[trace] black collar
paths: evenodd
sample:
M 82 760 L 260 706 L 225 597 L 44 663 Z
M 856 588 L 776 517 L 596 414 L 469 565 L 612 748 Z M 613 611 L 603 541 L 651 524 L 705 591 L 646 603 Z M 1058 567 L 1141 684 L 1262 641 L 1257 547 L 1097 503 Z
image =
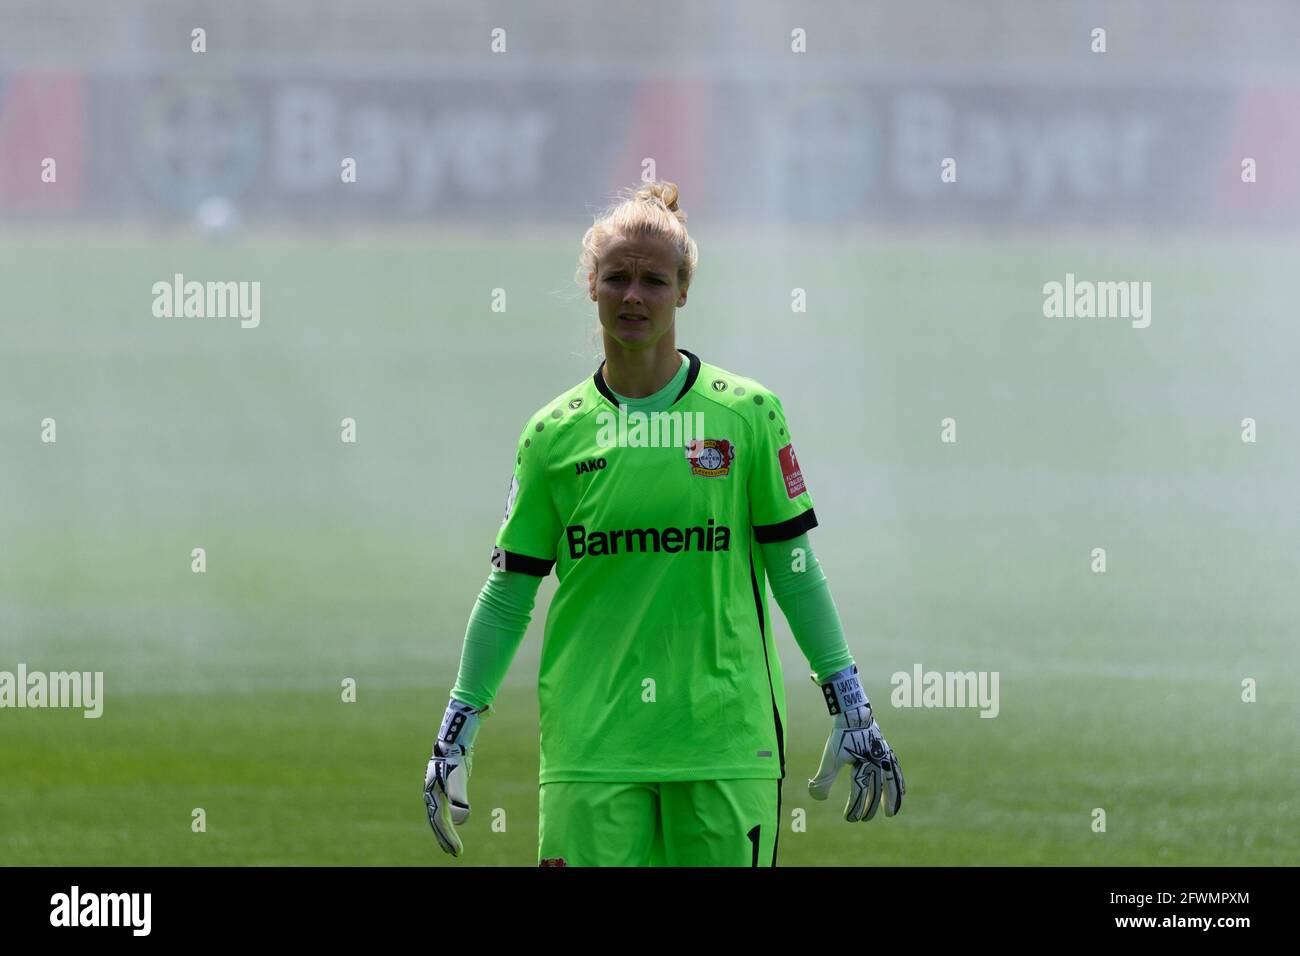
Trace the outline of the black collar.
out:
M 693 353 L 684 349 L 678 349 L 687 359 L 689 363 L 688 373 L 681 389 L 673 402 L 674 405 L 692 388 L 699 374 L 701 366 L 701 360 Z M 602 359 L 601 364 L 595 372 L 593 378 L 594 386 L 613 406 L 618 407 L 620 403 L 619 399 L 608 387 L 603 376 L 603 368 L 605 363 Z

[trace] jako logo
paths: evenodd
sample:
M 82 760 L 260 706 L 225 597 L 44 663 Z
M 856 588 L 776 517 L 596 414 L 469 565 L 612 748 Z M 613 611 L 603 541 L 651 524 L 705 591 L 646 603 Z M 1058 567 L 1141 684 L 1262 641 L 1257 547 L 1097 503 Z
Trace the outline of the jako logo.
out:
M 134 936 L 146 936 L 150 934 L 151 920 L 151 893 L 98 893 L 80 894 L 79 887 L 73 884 L 70 894 L 58 893 L 51 897 L 52 910 L 49 923 L 55 927 L 132 927 Z
M 576 463 L 575 468 L 575 474 L 579 475 L 588 472 L 605 469 L 607 466 L 607 460 L 603 457 L 598 458 Z
M 567 526 L 566 531 L 570 557 L 575 560 L 584 556 L 618 555 L 620 537 L 625 541 L 624 551 L 679 553 L 692 550 L 709 552 L 729 550 L 730 530 L 727 526 L 715 526 L 715 519 L 709 518 L 706 527 L 651 529 L 632 529 L 588 532 L 584 526 Z M 690 547 L 694 538 L 695 548 Z

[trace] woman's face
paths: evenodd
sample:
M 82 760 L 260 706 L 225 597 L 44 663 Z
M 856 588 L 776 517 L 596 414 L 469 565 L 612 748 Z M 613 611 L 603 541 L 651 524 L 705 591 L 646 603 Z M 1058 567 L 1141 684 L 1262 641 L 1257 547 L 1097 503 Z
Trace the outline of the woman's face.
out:
M 599 320 L 606 334 L 625 348 L 639 350 L 650 347 L 673 327 L 675 309 L 686 304 L 687 291 L 678 287 L 677 274 L 679 256 L 670 240 L 658 237 L 616 235 L 607 242 L 599 257 L 597 271 L 589 274 L 590 296 L 598 305 Z

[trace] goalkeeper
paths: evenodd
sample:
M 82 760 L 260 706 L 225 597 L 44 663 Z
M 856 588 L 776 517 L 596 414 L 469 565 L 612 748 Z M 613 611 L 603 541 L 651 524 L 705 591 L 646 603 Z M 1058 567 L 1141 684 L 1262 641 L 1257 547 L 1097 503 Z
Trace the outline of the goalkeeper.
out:
M 456 826 L 469 816 L 468 782 L 476 739 L 530 620 L 541 580 L 554 568 L 560 581 L 547 615 L 539 672 L 541 734 L 539 865 L 775 866 L 785 765 L 786 694 L 766 602 L 767 581 L 822 692 L 833 724 L 809 793 L 825 801 L 842 766 L 849 768 L 848 822 L 898 813 L 905 792 L 902 773 L 876 722 L 807 532 L 818 524 L 779 399 L 762 384 L 703 361 L 675 344 L 676 310 L 685 305 L 698 258 L 673 184 L 656 182 L 635 190 L 597 219 L 583 238 L 579 277 L 597 308 L 606 356 L 594 375 L 547 403 L 524 425 L 490 575 L 471 614 L 457 679 L 424 776 L 427 815 L 441 848 L 455 857 L 463 852 Z

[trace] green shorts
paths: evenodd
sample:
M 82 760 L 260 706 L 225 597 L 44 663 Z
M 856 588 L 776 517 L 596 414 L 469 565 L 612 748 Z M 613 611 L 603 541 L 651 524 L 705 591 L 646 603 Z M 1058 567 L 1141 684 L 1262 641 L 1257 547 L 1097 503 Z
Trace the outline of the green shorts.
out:
M 638 783 L 588 782 L 556 782 L 539 785 L 539 866 L 775 866 L 779 830 L 782 781 L 775 779 L 733 779 L 729 780 Z

